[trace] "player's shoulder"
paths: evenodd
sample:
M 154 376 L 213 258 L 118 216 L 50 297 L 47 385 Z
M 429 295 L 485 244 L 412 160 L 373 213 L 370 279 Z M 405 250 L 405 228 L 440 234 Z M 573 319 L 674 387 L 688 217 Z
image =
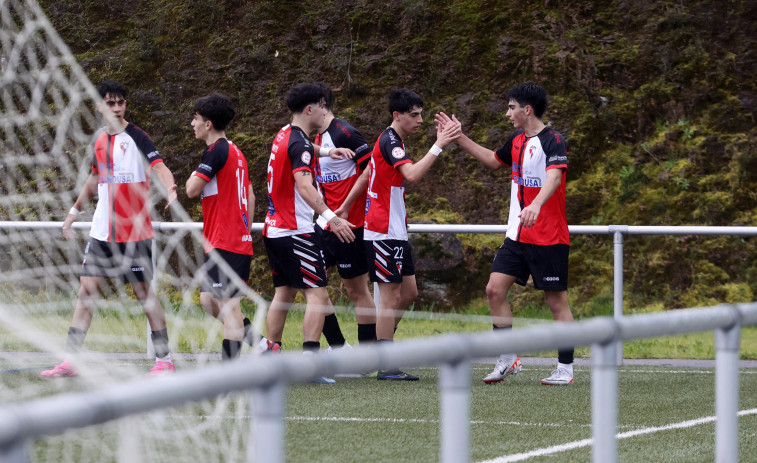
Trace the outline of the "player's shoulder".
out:
M 138 141 L 141 140 L 147 140 L 152 141 L 151 137 L 141 128 L 133 123 L 129 123 L 126 128 L 125 131 L 129 136 Z
M 559 132 L 551 127 L 552 126 L 547 126 L 540 132 L 538 136 L 543 145 L 565 145 L 566 143 L 564 136 Z

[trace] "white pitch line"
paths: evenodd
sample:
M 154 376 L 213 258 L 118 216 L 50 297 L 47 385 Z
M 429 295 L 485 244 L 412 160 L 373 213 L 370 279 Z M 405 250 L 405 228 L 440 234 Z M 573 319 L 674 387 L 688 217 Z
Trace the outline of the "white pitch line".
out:
M 493 459 L 483 461 L 479 463 L 506 463 L 522 461 L 535 457 L 543 456 L 592 445 L 594 439 L 584 439 L 559 445 L 534 450 L 527 452 L 500 457 Z M 616 439 L 622 439 L 676 429 L 682 429 L 716 421 L 716 417 L 711 416 L 657 427 L 650 427 L 616 434 Z M 757 414 L 757 408 L 737 412 L 739 416 L 743 416 Z

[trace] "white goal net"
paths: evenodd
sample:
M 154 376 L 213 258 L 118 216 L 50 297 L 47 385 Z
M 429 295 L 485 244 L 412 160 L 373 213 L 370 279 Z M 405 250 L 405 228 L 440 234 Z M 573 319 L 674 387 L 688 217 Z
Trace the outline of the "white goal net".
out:
M 82 352 L 76 356 L 79 375 L 72 378 L 42 378 L 39 372 L 61 362 L 66 354 L 66 341 L 79 289 L 79 271 L 87 238 L 86 224 L 92 216 L 95 201 L 90 201 L 79 217 L 76 240 L 64 241 L 60 227 L 90 172 L 91 154 L 88 150 L 92 135 L 103 123 L 95 107 L 99 94 L 35 1 L 0 0 L 0 263 L 0 404 L 9 405 L 55 394 L 66 394 L 98 389 L 145 375 L 155 360 L 148 356 L 148 332 L 143 310 L 128 286 L 115 282 L 105 286 Z M 41 439 L 28 451 L 33 461 L 87 462 L 116 461 L 236 461 L 245 460 L 249 409 L 243 394 L 213 400 Z M 219 362 L 223 325 L 204 314 L 199 304 L 198 268 L 204 259 L 199 227 L 157 234 L 157 292 L 166 313 L 170 348 L 178 368 L 196 368 L 207 362 Z M 258 326 L 262 325 L 266 302 L 247 288 L 244 312 Z M 169 213 L 154 212 L 153 223 L 164 221 L 188 222 L 191 218 L 176 204 Z M 153 178 L 152 202 L 161 212 L 165 199 Z M 251 346 L 244 346 L 243 355 L 251 353 Z

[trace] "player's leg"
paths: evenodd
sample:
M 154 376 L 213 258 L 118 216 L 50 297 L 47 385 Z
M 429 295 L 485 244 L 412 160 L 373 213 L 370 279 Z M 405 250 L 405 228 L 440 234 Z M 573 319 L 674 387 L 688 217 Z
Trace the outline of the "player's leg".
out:
M 283 334 L 284 327 L 289 310 L 295 299 L 298 289 L 288 286 L 277 286 L 266 316 L 266 337 L 274 344 L 281 346 L 281 341 Z
M 232 360 L 238 358 L 240 354 L 245 331 L 244 317 L 241 310 L 241 297 L 234 297 L 232 298 L 226 298 L 218 300 L 218 305 L 220 308 L 220 317 L 223 321 L 224 327 L 224 332 L 222 344 L 222 360 Z
M 358 329 L 358 341 L 361 343 L 376 341 L 376 308 L 368 287 L 368 274 L 366 273 L 350 278 L 341 278 L 346 289 L 348 296 L 354 305 L 357 319 Z
M 318 224 L 314 224 L 314 232 L 321 251 L 321 256 L 324 262 L 324 268 L 331 268 L 339 263 L 339 257 L 343 250 L 341 246 L 342 244 L 332 232 L 323 230 Z M 328 304 L 324 311 L 324 315 L 323 334 L 329 346 L 329 349 L 336 349 L 344 347 L 346 342 L 333 307 L 330 298 Z M 341 265 L 339 269 L 341 275 Z
M 527 268 L 520 243 L 506 239 L 500 248 L 493 262 L 489 280 L 486 287 L 486 291 L 494 331 L 505 333 L 512 329 L 513 321 L 512 310 L 507 297 L 514 283 L 519 281 L 524 282 L 528 277 Z M 499 382 L 508 376 L 517 374 L 523 368 L 516 353 L 503 353 L 498 359 L 492 372 L 482 380 L 488 384 Z
M 320 287 L 301 289 L 306 301 L 306 306 L 305 315 L 303 323 L 303 334 L 304 338 L 303 347 L 303 353 L 307 355 L 317 354 L 320 349 L 320 338 L 323 331 L 324 316 L 324 312 L 331 303 L 328 294 L 326 287 Z M 313 380 L 314 383 L 332 384 L 336 382 L 334 379 L 323 376 Z
M 91 324 L 96 299 L 99 297 L 100 288 L 105 278 L 88 276 L 80 276 L 80 288 L 73 318 L 68 332 L 66 346 L 67 357 L 80 351 L 83 345 L 88 330 Z M 77 372 L 71 363 L 69 358 L 65 358 L 61 364 L 56 365 L 53 369 L 42 371 L 41 375 L 45 377 L 65 377 L 76 376 Z
M 175 370 L 170 354 L 168 335 L 164 310 L 153 289 L 150 281 L 132 281 L 132 287 L 135 295 L 141 304 L 150 324 L 151 332 L 151 338 L 155 352 L 156 360 L 155 366 L 150 371 L 149 375 L 157 375 Z

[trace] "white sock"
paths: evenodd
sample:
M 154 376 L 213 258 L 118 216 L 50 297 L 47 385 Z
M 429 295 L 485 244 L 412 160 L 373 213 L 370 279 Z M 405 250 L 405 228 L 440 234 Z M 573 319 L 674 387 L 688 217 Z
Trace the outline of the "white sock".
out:
M 163 357 L 156 357 L 156 361 L 171 363 L 172 363 L 171 357 L 170 353 Z
M 572 376 L 573 374 L 573 364 L 567 364 L 559 363 L 558 361 L 558 369 L 562 369 L 567 370 Z

